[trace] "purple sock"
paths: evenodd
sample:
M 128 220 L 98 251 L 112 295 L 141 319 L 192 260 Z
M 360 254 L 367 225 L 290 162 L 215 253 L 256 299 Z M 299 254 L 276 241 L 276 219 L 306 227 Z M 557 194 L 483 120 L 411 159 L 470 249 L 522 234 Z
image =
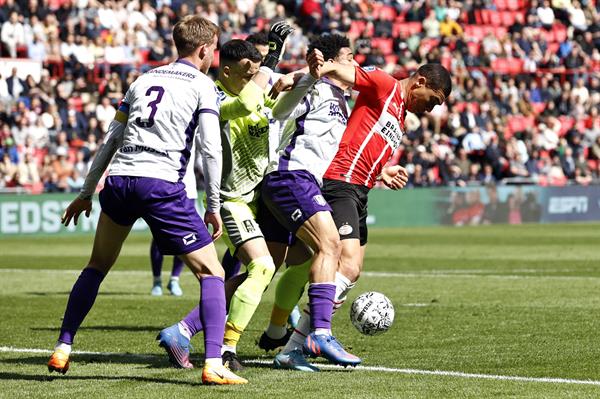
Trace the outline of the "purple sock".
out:
M 192 336 L 196 335 L 198 333 L 203 330 L 203 327 L 200 316 L 200 306 L 196 306 L 193 310 L 188 313 L 182 321 L 185 323 Z
M 68 301 L 63 320 L 58 341 L 68 344 L 72 344 L 75 335 L 79 327 L 92 307 L 98 294 L 99 287 L 105 276 L 98 270 L 91 268 L 85 268 L 82 272 L 72 288 Z
M 179 277 L 184 267 L 184 263 L 178 256 L 174 256 L 173 262 L 173 266 L 171 274 L 171 277 Z
M 225 280 L 227 280 L 234 276 L 238 274 L 241 268 L 241 263 L 238 258 L 232 255 L 228 249 L 223 256 L 222 263 L 223 267 L 225 271 Z
M 331 283 L 313 283 L 309 285 L 308 293 L 310 313 L 311 331 L 313 331 L 317 328 L 327 329 L 331 329 L 331 321 L 335 296 L 336 288 L 335 284 Z
M 152 272 L 154 277 L 160 277 L 162 268 L 163 260 L 163 256 L 158 247 L 155 241 L 156 240 L 152 240 L 150 251 L 150 255 L 152 268 Z
M 205 358 L 221 358 L 221 348 L 223 341 L 226 316 L 225 305 L 225 299 L 224 280 L 216 276 L 209 276 L 201 279 L 200 319 L 204 328 Z

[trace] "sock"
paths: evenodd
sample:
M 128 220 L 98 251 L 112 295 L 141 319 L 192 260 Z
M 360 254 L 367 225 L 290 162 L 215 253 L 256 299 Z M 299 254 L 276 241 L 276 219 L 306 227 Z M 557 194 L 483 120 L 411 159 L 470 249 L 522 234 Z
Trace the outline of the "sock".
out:
M 184 267 L 184 262 L 177 256 L 175 256 L 173 260 L 173 265 L 171 275 L 171 280 L 179 279 L 179 277 L 181 274 Z
M 334 283 L 311 283 L 308 290 L 311 321 L 311 331 L 319 329 L 331 330 L 331 316 L 332 316 L 334 300 L 336 291 L 336 287 Z
M 216 358 L 206 358 L 205 361 L 205 366 L 211 367 L 215 367 L 217 368 L 222 367 L 222 358 L 220 357 Z
M 241 334 L 249 323 L 261 299 L 264 292 L 271 280 L 275 271 L 275 266 L 270 256 L 265 256 L 253 260 L 247 265 L 248 273 L 246 280 L 237 288 L 230 302 L 228 319 L 226 324 L 224 344 L 235 347 L 240 338 Z
M 193 335 L 190 331 L 186 323 L 182 321 L 180 321 L 177 325 L 180 333 L 184 336 L 190 341 Z
M 222 264 L 225 271 L 225 280 L 227 280 L 234 276 L 238 274 L 241 268 L 242 263 L 238 259 L 237 257 L 234 257 L 228 249 L 223 256 L 222 260 Z
M 225 343 L 222 347 L 221 352 L 221 354 L 228 352 L 237 353 L 236 350 L 236 346 L 225 345 Z
M 158 277 L 160 283 L 160 279 L 162 268 L 163 260 L 163 256 L 159 249 L 157 244 L 156 244 L 155 240 L 152 240 L 150 251 L 150 255 L 152 270 L 153 275 L 155 278 L 154 282 L 157 283 L 156 277 Z
M 301 313 L 301 317 L 299 321 L 298 325 L 294 331 L 288 342 L 282 351 L 284 353 L 288 353 L 293 350 L 301 350 L 307 335 L 310 333 L 310 315 L 308 309 L 304 309 Z
M 200 315 L 200 306 L 196 306 L 193 310 L 188 313 L 181 321 L 187 328 L 190 334 L 191 338 L 199 332 L 203 330 L 203 327 Z
M 275 325 L 271 323 L 269 323 L 269 325 L 265 331 L 266 335 L 274 339 L 280 339 L 284 337 L 287 331 L 287 330 L 286 326 Z
M 224 280 L 216 276 L 209 276 L 201 279 L 200 319 L 204 328 L 205 358 L 220 358 L 221 354 L 221 346 L 223 342 L 223 336 L 225 321 L 225 301 Z
M 295 349 L 301 349 L 306 337 L 310 332 L 310 312 L 308 309 L 304 309 L 301 313 L 301 317 L 297 326 L 282 352 L 286 353 Z M 332 316 L 338 308 L 343 304 L 346 299 L 347 293 L 353 288 L 355 284 L 350 282 L 346 277 L 339 273 L 336 273 L 336 294 Z M 331 331 L 327 329 L 315 329 L 315 333 L 327 333 L 331 334 Z M 272 338 L 277 338 L 272 335 L 268 334 Z
M 81 273 L 74 285 L 71 291 L 63 319 L 58 341 L 67 344 L 72 344 L 75 335 L 79 327 L 91 309 L 94 303 L 98 293 L 99 287 L 105 276 L 98 270 L 91 268 L 85 268 Z
M 305 287 L 309 279 L 309 271 L 313 260 L 309 260 L 301 265 L 287 267 L 277 283 L 274 304 L 270 322 L 274 325 L 285 326 L 290 313 L 301 297 Z
M 355 284 L 350 281 L 350 280 L 340 273 L 336 272 L 335 282 L 336 286 L 336 293 L 335 297 L 333 310 L 333 314 L 342 306 L 345 301 L 347 297 L 348 292 L 353 288 Z
M 170 281 L 174 281 L 178 282 L 179 281 L 179 277 L 175 276 L 171 276 L 170 279 Z
M 162 283 L 162 281 L 161 276 L 154 276 L 153 279 L 153 285 L 161 285 Z
M 68 355 L 70 355 L 72 349 L 72 345 L 68 344 L 58 341 L 54 348 L 55 352 L 56 350 L 60 350 Z

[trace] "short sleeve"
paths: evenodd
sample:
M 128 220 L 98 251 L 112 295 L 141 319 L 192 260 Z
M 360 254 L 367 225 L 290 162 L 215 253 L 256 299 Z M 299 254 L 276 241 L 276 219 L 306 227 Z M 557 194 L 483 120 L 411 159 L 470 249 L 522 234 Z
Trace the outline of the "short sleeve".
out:
M 218 90 L 216 86 L 213 82 L 208 79 L 205 79 L 200 89 L 199 98 L 199 104 L 198 108 L 200 113 L 211 113 L 217 116 L 221 115 L 220 114 L 219 110 L 220 108 L 220 95 Z
M 380 69 L 373 67 L 357 67 L 355 69 L 355 83 L 353 88 L 358 91 L 363 95 L 375 99 L 379 99 L 389 94 L 397 82 L 397 80 Z

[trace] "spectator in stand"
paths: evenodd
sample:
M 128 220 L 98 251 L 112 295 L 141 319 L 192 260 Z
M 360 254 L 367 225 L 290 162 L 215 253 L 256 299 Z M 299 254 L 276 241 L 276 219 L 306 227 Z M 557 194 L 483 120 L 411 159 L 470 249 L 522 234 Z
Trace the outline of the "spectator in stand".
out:
M 26 45 L 25 36 L 25 30 L 23 25 L 19 20 L 19 13 L 16 11 L 11 11 L 8 19 L 2 25 L 0 33 L 0 38 L 8 56 L 15 59 L 17 55 L 17 47 Z

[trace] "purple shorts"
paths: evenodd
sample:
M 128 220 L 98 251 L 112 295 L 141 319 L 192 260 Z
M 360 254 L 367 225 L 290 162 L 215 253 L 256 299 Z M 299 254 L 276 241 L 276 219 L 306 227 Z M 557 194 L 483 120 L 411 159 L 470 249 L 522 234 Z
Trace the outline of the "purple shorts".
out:
M 285 227 L 281 224 L 266 205 L 261 197 L 259 197 L 257 211 L 256 220 L 263 234 L 265 241 L 270 242 L 281 243 L 287 245 L 288 247 L 293 245 L 296 241 L 296 237 Z
M 110 217 L 115 223 L 125 226 L 132 226 L 139 217 L 143 218 L 150 228 L 153 236 L 161 252 L 166 255 L 180 255 L 190 253 L 207 245 L 212 242 L 211 236 L 195 207 L 195 201 L 187 197 L 184 184 L 180 182 L 174 183 L 159 179 L 146 177 L 114 176 L 109 176 L 99 196 L 102 211 Z
M 295 234 L 299 227 L 312 216 L 318 212 L 323 211 L 332 212 L 331 208 L 324 198 L 319 187 L 318 183 L 312 174 L 304 170 L 296 170 L 292 171 L 275 171 L 266 175 L 263 181 L 261 192 L 263 201 L 278 221 L 289 231 Z

